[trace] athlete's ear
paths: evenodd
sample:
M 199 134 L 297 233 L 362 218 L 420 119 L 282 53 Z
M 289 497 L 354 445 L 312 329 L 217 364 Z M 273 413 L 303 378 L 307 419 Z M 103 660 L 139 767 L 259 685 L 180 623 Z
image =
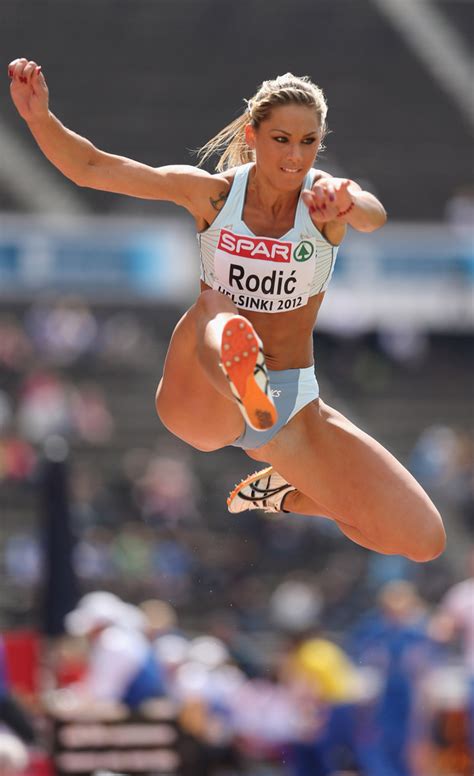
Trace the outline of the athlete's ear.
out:
M 245 140 L 249 148 L 253 150 L 255 149 L 256 136 L 255 129 L 249 122 L 245 127 Z

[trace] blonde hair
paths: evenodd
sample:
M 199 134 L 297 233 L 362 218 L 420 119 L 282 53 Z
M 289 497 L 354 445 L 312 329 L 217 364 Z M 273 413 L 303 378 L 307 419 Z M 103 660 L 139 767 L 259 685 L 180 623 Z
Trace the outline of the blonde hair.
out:
M 259 88 L 254 97 L 246 101 L 247 109 L 236 119 L 225 127 L 198 150 L 201 165 L 215 154 L 221 154 L 215 169 L 220 172 L 230 168 L 254 160 L 254 152 L 247 145 L 245 138 L 245 126 L 250 123 L 254 128 L 258 128 L 261 122 L 268 118 L 272 108 L 290 104 L 303 105 L 315 109 L 320 125 L 321 142 L 327 131 L 326 119 L 327 113 L 327 104 L 323 91 L 307 76 L 297 77 L 290 72 L 271 80 L 264 81 Z

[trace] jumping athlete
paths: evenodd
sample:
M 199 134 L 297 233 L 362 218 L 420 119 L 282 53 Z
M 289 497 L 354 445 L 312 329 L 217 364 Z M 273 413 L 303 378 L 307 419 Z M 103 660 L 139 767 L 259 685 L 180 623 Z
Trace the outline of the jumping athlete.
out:
M 354 542 L 381 553 L 400 554 L 417 561 L 428 561 L 444 550 L 445 534 L 440 514 L 416 480 L 385 448 L 320 399 L 314 368 L 312 338 L 314 325 L 333 271 L 337 251 L 348 226 L 367 233 L 383 226 L 387 216 L 381 203 L 352 180 L 334 177 L 313 167 L 326 131 L 327 105 L 322 91 L 308 79 L 288 74 L 263 83 L 242 114 L 202 148 L 202 160 L 221 152 L 214 176 L 195 166 L 175 165 L 155 168 L 97 149 L 91 142 L 66 128 L 50 111 L 47 83 L 37 63 L 21 58 L 9 64 L 12 99 L 45 156 L 76 185 L 144 198 L 170 201 L 187 209 L 196 220 L 201 257 L 201 295 L 175 326 L 155 400 L 159 418 L 172 433 L 201 451 L 213 451 L 232 444 L 243 448 L 251 458 L 270 464 L 238 485 L 227 500 L 231 513 L 257 507 L 272 511 L 287 511 L 330 518 Z

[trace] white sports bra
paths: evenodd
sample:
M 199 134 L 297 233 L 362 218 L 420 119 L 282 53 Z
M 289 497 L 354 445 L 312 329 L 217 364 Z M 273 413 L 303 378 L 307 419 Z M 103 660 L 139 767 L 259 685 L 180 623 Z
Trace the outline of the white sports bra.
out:
M 254 235 L 242 220 L 249 171 L 253 165 L 252 161 L 237 168 L 229 194 L 223 207 L 209 228 L 197 235 L 200 249 L 201 269 L 201 280 L 212 288 L 231 297 L 238 308 L 273 313 L 289 311 L 306 305 L 310 297 L 326 290 L 333 272 L 338 246 L 331 245 L 315 227 L 310 217 L 308 209 L 300 196 L 296 209 L 294 225 L 285 235 L 278 239 Z M 305 177 L 302 189 L 311 189 L 317 171 L 312 168 Z

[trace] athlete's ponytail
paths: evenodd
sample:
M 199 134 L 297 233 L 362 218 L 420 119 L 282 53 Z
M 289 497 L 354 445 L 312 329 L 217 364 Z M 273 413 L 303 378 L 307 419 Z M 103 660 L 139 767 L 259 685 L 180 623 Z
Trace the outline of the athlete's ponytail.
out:
M 220 172 L 233 167 L 241 165 L 254 159 L 254 153 L 248 146 L 245 139 L 245 128 L 250 120 L 248 109 L 243 114 L 225 127 L 217 134 L 206 143 L 203 147 L 199 149 L 200 166 L 208 159 L 216 154 L 220 155 L 215 170 Z
M 216 154 L 220 154 L 215 170 L 219 172 L 254 160 L 254 152 L 248 146 L 245 139 L 245 126 L 250 123 L 255 129 L 268 117 L 273 107 L 289 104 L 298 104 L 315 108 L 318 117 L 320 128 L 320 144 L 327 131 L 326 119 L 327 113 L 327 104 L 322 90 L 311 81 L 308 76 L 298 77 L 288 73 L 273 80 L 264 81 L 254 97 L 247 101 L 247 109 L 236 119 L 225 127 L 199 150 L 200 165 Z

